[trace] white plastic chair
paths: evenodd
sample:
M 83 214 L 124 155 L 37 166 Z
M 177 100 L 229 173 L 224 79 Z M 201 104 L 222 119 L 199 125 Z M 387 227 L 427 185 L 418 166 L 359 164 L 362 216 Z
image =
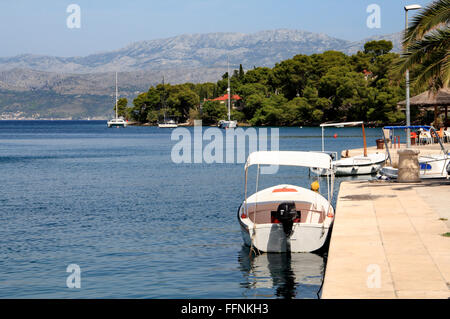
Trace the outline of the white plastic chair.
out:
M 422 131 L 419 136 L 419 139 L 420 143 L 428 144 L 432 144 L 433 142 L 433 140 L 431 136 L 430 132 L 426 131 Z

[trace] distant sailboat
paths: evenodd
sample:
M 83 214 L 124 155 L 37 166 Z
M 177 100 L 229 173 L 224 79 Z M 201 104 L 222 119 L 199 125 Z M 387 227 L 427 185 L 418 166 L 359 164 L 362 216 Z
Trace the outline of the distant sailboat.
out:
M 162 123 L 158 123 L 158 127 L 161 128 L 175 128 L 178 126 L 176 122 L 172 119 L 168 119 L 167 121 L 166 114 L 167 108 L 165 102 L 165 93 L 164 76 L 163 78 L 163 89 L 162 104 L 164 111 L 164 120 Z
M 118 88 L 117 71 L 115 74 L 116 87 L 115 88 L 115 118 L 112 119 L 107 122 L 107 124 L 108 128 L 115 127 L 127 127 L 127 122 L 122 118 L 124 117 L 118 117 Z
M 230 83 L 230 79 L 229 60 L 228 63 L 228 67 L 227 65 L 228 71 L 228 85 L 227 89 L 228 101 L 228 120 L 223 120 L 219 121 L 219 127 L 222 128 L 226 129 L 229 128 L 236 128 L 237 126 L 237 121 L 231 120 L 231 94 Z

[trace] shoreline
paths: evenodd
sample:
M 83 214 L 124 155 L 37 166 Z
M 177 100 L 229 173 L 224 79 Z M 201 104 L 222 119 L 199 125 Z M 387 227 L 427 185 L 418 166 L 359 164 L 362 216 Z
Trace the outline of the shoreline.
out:
M 108 121 L 108 119 L 80 119 L 58 118 L 44 118 L 40 119 L 26 118 L 21 119 L 0 119 L 0 122 L 5 121 L 15 122 L 26 121 L 33 121 L 40 122 L 38 121 L 59 122 L 68 122 L 72 121 L 83 122 L 97 122 Z M 238 127 L 266 127 L 289 128 L 311 128 L 320 127 L 320 124 L 312 125 L 286 125 L 282 126 L 260 125 L 252 126 L 250 123 L 238 123 Z M 130 121 L 127 122 L 128 126 L 138 126 L 157 127 L 159 124 L 142 123 Z M 377 128 L 383 128 L 384 126 L 399 125 L 405 125 L 403 124 L 383 124 L 379 125 L 372 125 L 364 127 L 370 129 Z M 196 126 L 192 123 L 184 122 L 186 123 L 179 123 L 177 127 L 192 127 Z M 218 125 L 201 125 L 204 127 L 218 127 Z
M 110 119 L 102 118 L 81 119 L 63 118 L 19 118 L 21 119 L 13 118 L 0 118 L 0 122 L 3 121 L 87 121 L 85 122 L 94 121 L 107 121 Z M 318 127 L 321 123 L 309 125 L 285 125 L 281 126 L 261 125 L 253 126 L 249 123 L 242 122 L 238 122 L 238 127 L 282 127 L 289 128 Z M 158 124 L 143 123 L 131 121 L 128 121 L 128 125 L 133 126 L 158 126 Z M 390 124 L 370 125 L 365 128 L 381 128 L 385 126 L 396 125 L 405 125 L 400 123 L 401 124 L 396 124 Z M 178 126 L 194 126 L 193 123 L 186 122 L 184 123 L 179 123 Z M 217 127 L 219 125 L 202 125 L 205 126 Z

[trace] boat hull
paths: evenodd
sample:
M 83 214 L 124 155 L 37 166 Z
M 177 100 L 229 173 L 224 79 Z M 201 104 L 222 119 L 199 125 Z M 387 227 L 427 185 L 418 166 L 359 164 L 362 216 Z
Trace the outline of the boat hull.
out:
M 383 167 L 384 163 L 384 161 L 383 161 L 379 163 L 374 163 L 369 165 L 365 165 L 345 166 L 341 166 L 337 165 L 336 168 L 335 174 L 338 176 L 353 175 L 366 175 L 375 174 Z
M 422 179 L 440 179 L 449 178 L 450 161 L 450 157 L 445 155 L 438 155 L 440 156 L 419 157 L 419 163 L 420 167 L 419 176 Z M 398 169 L 390 166 L 386 166 L 381 169 L 380 174 L 381 176 L 385 176 L 391 179 L 396 179 L 398 176 Z
M 158 127 L 161 128 L 176 128 L 179 126 L 176 124 L 158 124 Z
M 270 224 L 256 225 L 255 229 L 250 228 L 244 224 L 241 224 L 241 234 L 245 245 L 252 246 L 252 236 L 253 238 L 253 247 L 263 252 L 273 253 L 294 252 L 312 252 L 320 249 L 324 244 L 328 235 L 329 228 L 321 225 L 302 225 L 299 223 L 293 225 L 293 234 L 288 238 L 286 237 L 281 224 Z
M 230 128 L 236 128 L 237 126 L 237 122 L 235 121 L 221 121 L 219 124 L 219 128 L 227 129 Z
M 358 158 L 347 158 L 336 161 L 333 161 L 333 165 L 335 176 L 367 175 L 377 174 L 384 165 L 385 163 L 385 155 L 377 156 L 380 154 L 376 154 L 377 158 L 372 159 L 369 157 L 367 161 L 364 157 Z M 311 168 L 310 171 L 317 175 L 324 176 L 329 175 L 328 171 L 323 169 Z
M 127 127 L 126 121 L 125 123 L 124 123 L 108 122 L 107 125 L 108 128 L 115 127 L 125 127 L 123 128 Z
M 291 252 L 313 252 L 322 248 L 325 243 L 334 219 L 334 210 L 327 200 L 320 194 L 307 189 L 292 185 L 283 185 L 285 184 L 271 187 L 258 192 L 249 197 L 246 203 L 245 200 L 238 210 L 237 217 L 240 225 L 242 237 L 245 245 L 253 247 L 262 252 L 276 253 Z M 276 215 L 277 208 L 282 203 L 293 202 L 298 215 L 293 221 L 290 235 L 286 235 L 282 222 L 278 221 Z

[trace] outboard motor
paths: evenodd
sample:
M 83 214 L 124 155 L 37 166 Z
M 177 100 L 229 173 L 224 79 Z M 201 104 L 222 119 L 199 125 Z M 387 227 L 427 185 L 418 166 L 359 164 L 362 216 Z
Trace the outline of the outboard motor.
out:
M 286 202 L 280 204 L 276 212 L 274 212 L 274 216 L 279 220 L 283 227 L 283 229 L 286 235 L 286 237 L 290 237 L 292 235 L 293 221 L 297 218 L 298 214 L 296 210 L 295 203 L 293 202 Z

